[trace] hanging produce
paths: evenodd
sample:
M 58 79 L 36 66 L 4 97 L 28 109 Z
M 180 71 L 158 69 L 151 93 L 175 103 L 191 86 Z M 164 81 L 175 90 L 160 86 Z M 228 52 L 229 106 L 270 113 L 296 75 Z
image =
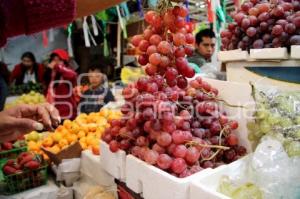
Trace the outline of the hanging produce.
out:
M 185 57 L 193 53 L 194 36 L 192 35 L 193 29 L 186 24 L 185 17 L 189 14 L 185 6 L 170 7 L 169 1 L 160 1 L 158 5 L 159 11 L 148 11 L 145 15 L 145 20 L 149 25 L 141 35 L 135 35 L 130 42 L 140 51 L 138 62 L 145 67 L 145 71 L 148 76 L 139 78 L 137 82 L 127 86 L 122 92 L 126 102 L 121 109 L 123 115 L 122 119 L 112 121 L 101 138 L 108 144 L 112 152 L 123 150 L 143 160 L 148 163 L 168 172 L 177 177 L 186 177 L 205 168 L 213 168 L 225 163 L 231 162 L 246 154 L 246 149 L 238 144 L 238 139 L 234 131 L 238 128 L 238 122 L 229 119 L 219 106 L 218 90 L 213 87 L 199 77 L 189 82 L 187 78 L 194 78 L 195 70 L 189 66 Z

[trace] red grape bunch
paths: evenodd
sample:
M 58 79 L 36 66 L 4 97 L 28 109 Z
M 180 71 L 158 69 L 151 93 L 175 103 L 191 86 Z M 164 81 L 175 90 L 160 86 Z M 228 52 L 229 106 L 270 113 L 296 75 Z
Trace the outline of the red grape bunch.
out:
M 243 3 L 238 11 L 231 14 L 235 22 L 228 24 L 227 29 L 221 32 L 222 44 L 222 50 L 227 50 L 240 49 L 245 50 L 266 48 L 289 47 L 292 45 L 300 45 L 300 0 L 272 0 L 268 1 L 264 0 L 250 0 Z
M 147 76 L 139 78 L 137 82 L 129 85 L 123 89 L 122 93 L 126 102 L 121 108 L 123 115 L 121 120 L 112 120 L 101 139 L 109 144 L 110 151 L 115 152 L 122 150 L 139 158 L 148 163 L 168 172 L 176 177 L 185 177 L 207 168 L 214 168 L 225 163 L 229 163 L 246 154 L 246 150 L 243 146 L 239 146 L 236 130 L 238 126 L 237 122 L 229 119 L 219 105 L 218 90 L 199 77 L 189 82 L 186 78 L 192 78 L 195 74 L 194 70 L 188 66 L 186 56 L 193 54 L 193 44 L 196 38 L 192 35 L 193 27 L 184 20 L 188 13 L 185 7 L 176 6 L 160 14 L 151 10 L 145 14 L 145 21 L 150 24 L 146 29 L 143 34 L 134 36 L 131 41 L 133 45 L 137 47 L 140 53 L 138 62 L 144 66 Z

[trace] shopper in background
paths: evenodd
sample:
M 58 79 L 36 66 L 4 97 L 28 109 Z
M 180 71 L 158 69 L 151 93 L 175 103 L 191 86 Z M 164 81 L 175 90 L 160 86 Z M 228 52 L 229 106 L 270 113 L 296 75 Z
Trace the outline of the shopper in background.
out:
M 74 119 L 76 116 L 77 103 L 73 94 L 73 89 L 76 85 L 77 78 L 77 74 L 69 65 L 69 55 L 65 50 L 61 49 L 56 49 L 51 53 L 49 61 L 45 74 L 45 81 L 48 86 L 46 96 L 48 102 L 54 105 L 59 110 L 60 116 L 64 119 Z
M 98 112 L 103 106 L 111 101 L 115 100 L 113 95 L 108 86 L 109 85 L 105 85 L 104 73 L 101 73 L 101 69 L 97 67 L 90 67 L 88 73 L 88 78 L 90 86 L 88 90 L 84 93 L 81 99 L 80 106 L 80 111 L 84 113 Z
M 211 62 L 211 58 L 215 50 L 215 42 L 216 44 L 215 33 L 210 29 L 203 29 L 196 34 L 196 49 L 194 53 L 191 57 L 188 58 L 188 62 L 196 64 L 200 67 L 204 65 L 205 63 L 210 62 Z
M 9 79 L 9 75 L 10 75 L 8 70 L 6 64 L 2 62 L 0 62 L 0 110 L 1 112 L 4 108 L 6 98 L 8 95 L 8 89 Z
M 13 70 L 10 77 L 10 83 L 13 84 L 18 85 L 25 84 L 30 82 L 37 83 L 43 83 L 44 71 L 44 66 L 41 64 L 37 63 L 34 54 L 31 52 L 25 52 L 21 57 L 21 63 L 16 65 Z

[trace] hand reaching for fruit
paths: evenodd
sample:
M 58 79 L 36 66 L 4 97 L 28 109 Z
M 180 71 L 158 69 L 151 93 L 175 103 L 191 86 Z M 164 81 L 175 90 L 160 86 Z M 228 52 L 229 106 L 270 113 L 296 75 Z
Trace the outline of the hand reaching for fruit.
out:
M 20 105 L 10 109 L 0 112 L 0 142 L 6 141 L 15 140 L 21 135 L 19 134 L 24 134 L 34 130 L 43 130 L 44 128 L 48 130 L 53 130 L 53 127 L 57 127 L 60 122 L 60 117 L 57 109 L 53 106 L 47 103 L 43 104 L 37 105 Z

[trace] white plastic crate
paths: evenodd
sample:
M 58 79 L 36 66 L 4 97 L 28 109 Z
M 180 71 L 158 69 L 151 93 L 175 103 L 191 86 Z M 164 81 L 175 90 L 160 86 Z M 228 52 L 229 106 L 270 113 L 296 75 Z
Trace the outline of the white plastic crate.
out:
M 86 150 L 82 152 L 81 159 L 81 166 L 80 170 L 83 176 L 84 175 L 85 175 L 93 179 L 97 184 L 97 185 L 106 186 L 111 186 L 115 184 L 114 181 L 114 177 L 112 176 L 102 168 L 101 160 L 99 157 L 99 156 L 94 155 L 90 150 Z
M 300 59 L 300 45 L 292 45 L 291 48 L 291 58 L 294 59 Z
M 217 191 L 220 181 L 221 177 L 225 175 L 225 176 L 229 176 L 234 178 L 242 175 L 245 171 L 247 164 L 247 159 L 248 161 L 250 155 L 247 155 L 247 156 L 230 164 L 226 165 L 224 165 L 213 170 L 210 174 L 198 179 L 197 181 L 193 181 L 191 184 L 190 189 L 190 198 L 188 199 L 229 199 L 231 198 Z
M 109 145 L 103 141 L 100 141 L 100 149 L 101 153 L 100 158 L 102 168 L 111 175 L 115 178 L 124 182 L 125 182 L 125 176 L 126 158 L 126 154 L 124 151 L 120 150 L 115 153 L 112 153 L 109 148 Z
M 288 59 L 289 57 L 287 50 L 287 48 L 265 48 L 261 49 L 250 49 L 250 58 L 255 59 Z
M 237 50 L 224 51 L 220 51 L 217 56 L 219 61 L 225 62 L 232 61 L 236 61 L 247 60 L 249 58 L 249 54 L 248 51 L 242 51 L 241 49 L 237 49 Z
M 148 164 L 145 162 L 129 154 L 126 159 L 126 185 L 132 190 L 137 193 L 141 193 L 143 198 L 146 199 L 188 199 L 190 191 L 189 192 L 190 183 L 203 177 L 209 175 L 209 173 L 213 171 L 213 169 L 206 169 L 190 176 L 185 178 L 178 178 L 158 168 Z

